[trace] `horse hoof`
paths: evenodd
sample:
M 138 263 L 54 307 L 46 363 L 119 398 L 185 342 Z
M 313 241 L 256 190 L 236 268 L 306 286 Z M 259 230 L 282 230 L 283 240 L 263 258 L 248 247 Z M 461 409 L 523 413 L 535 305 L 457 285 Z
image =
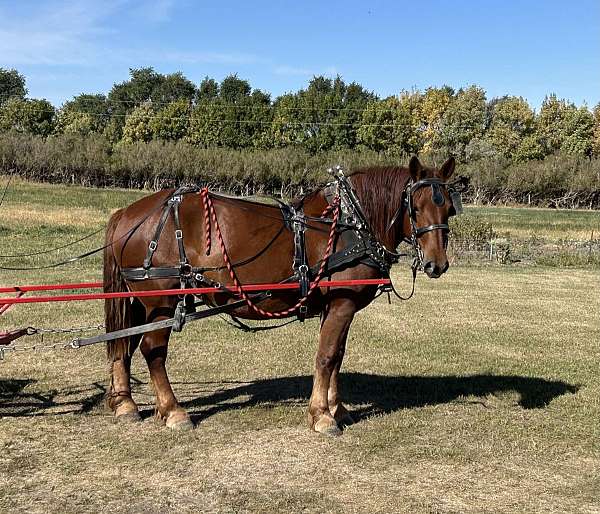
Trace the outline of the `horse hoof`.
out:
M 354 424 L 355 422 L 351 415 L 348 411 L 342 404 L 338 404 L 338 406 L 332 411 L 335 419 L 338 425 L 345 426 L 349 426 Z
M 142 421 L 142 419 L 138 411 L 134 411 L 132 412 L 127 412 L 116 416 L 116 419 L 118 423 L 134 423 Z
M 342 431 L 334 419 L 326 417 L 322 417 L 314 424 L 313 429 L 317 432 L 330 437 L 338 437 L 342 435 Z
M 167 424 L 166 426 L 171 429 L 177 431 L 190 431 L 194 429 L 195 427 L 192 421 L 190 420 L 184 420 L 171 424 Z
M 169 428 L 176 431 L 189 431 L 194 429 L 194 424 L 189 417 L 187 413 L 183 412 L 175 412 L 166 419 L 165 425 Z

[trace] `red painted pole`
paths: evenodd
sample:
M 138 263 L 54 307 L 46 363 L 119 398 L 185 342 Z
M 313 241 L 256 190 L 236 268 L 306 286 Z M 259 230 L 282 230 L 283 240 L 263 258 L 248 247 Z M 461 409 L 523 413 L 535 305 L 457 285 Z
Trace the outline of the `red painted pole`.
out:
M 0 298 L 0 305 L 8 305 L 22 303 L 38 303 L 94 300 L 116 298 L 139 297 L 177 296 L 184 294 L 202 294 L 219 293 L 225 291 L 212 287 L 204 287 L 200 288 L 155 290 L 129 292 L 101 293 L 92 293 L 20 298 Z M 363 279 L 361 280 L 324 280 L 319 283 L 319 287 L 349 287 L 361 285 L 386 285 L 390 283 L 390 279 Z M 291 290 L 300 288 L 297 282 L 291 283 L 259 284 L 244 285 L 241 289 L 248 292 L 254 291 L 277 290 Z M 228 292 L 236 294 L 239 290 L 225 286 Z M 31 290 L 45 290 L 43 289 L 28 289 Z M 15 290 L 24 290 L 22 287 Z
M 101 282 L 92 282 L 88 283 L 55 284 L 51 285 L 30 285 L 20 286 L 0 287 L 0 293 L 19 292 L 47 291 L 56 290 L 92 289 L 102 288 L 103 283 Z

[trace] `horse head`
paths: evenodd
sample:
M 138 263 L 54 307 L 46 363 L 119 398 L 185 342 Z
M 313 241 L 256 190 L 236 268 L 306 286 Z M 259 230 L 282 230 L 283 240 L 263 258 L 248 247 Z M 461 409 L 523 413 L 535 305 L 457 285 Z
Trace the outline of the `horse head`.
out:
M 449 265 L 446 251 L 448 240 L 448 219 L 457 212 L 446 183 L 455 170 L 455 161 L 452 156 L 438 169 L 424 167 L 415 155 L 410 160 L 409 167 L 410 178 L 406 188 L 406 207 L 403 223 L 403 233 L 412 243 L 423 271 L 431 278 L 438 278 L 448 269 Z

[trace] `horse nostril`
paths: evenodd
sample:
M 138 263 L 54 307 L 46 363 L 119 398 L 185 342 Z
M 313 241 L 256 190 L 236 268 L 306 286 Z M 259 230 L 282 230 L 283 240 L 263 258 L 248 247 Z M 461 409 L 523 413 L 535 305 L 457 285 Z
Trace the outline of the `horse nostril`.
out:
M 425 263 L 423 269 L 426 274 L 431 278 L 438 278 L 442 275 L 444 271 L 433 261 L 427 261 L 429 262 Z

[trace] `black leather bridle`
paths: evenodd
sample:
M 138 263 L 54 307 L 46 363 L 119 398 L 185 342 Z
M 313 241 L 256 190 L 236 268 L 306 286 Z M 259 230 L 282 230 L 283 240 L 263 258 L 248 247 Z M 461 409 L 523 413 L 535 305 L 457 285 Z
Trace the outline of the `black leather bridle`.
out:
M 463 211 L 459 193 L 451 188 L 446 182 L 439 178 L 433 177 L 419 180 L 415 182 L 409 180 L 404 190 L 401 204 L 388 225 L 388 232 L 395 224 L 402 215 L 405 208 L 409 217 L 411 228 L 411 233 L 409 237 L 404 237 L 404 241 L 412 245 L 415 255 L 415 260 L 413 263 L 413 269 L 422 269 L 424 264 L 424 255 L 419 242 L 419 237 L 428 232 L 436 230 L 441 230 L 448 234 L 450 226 L 446 223 L 438 223 L 432 224 L 422 227 L 417 227 L 416 213 L 413 196 L 416 191 L 427 186 L 431 186 L 433 203 L 438 206 L 443 206 L 446 200 L 442 190 L 446 190 L 448 192 L 453 209 L 453 214 L 458 214 Z

